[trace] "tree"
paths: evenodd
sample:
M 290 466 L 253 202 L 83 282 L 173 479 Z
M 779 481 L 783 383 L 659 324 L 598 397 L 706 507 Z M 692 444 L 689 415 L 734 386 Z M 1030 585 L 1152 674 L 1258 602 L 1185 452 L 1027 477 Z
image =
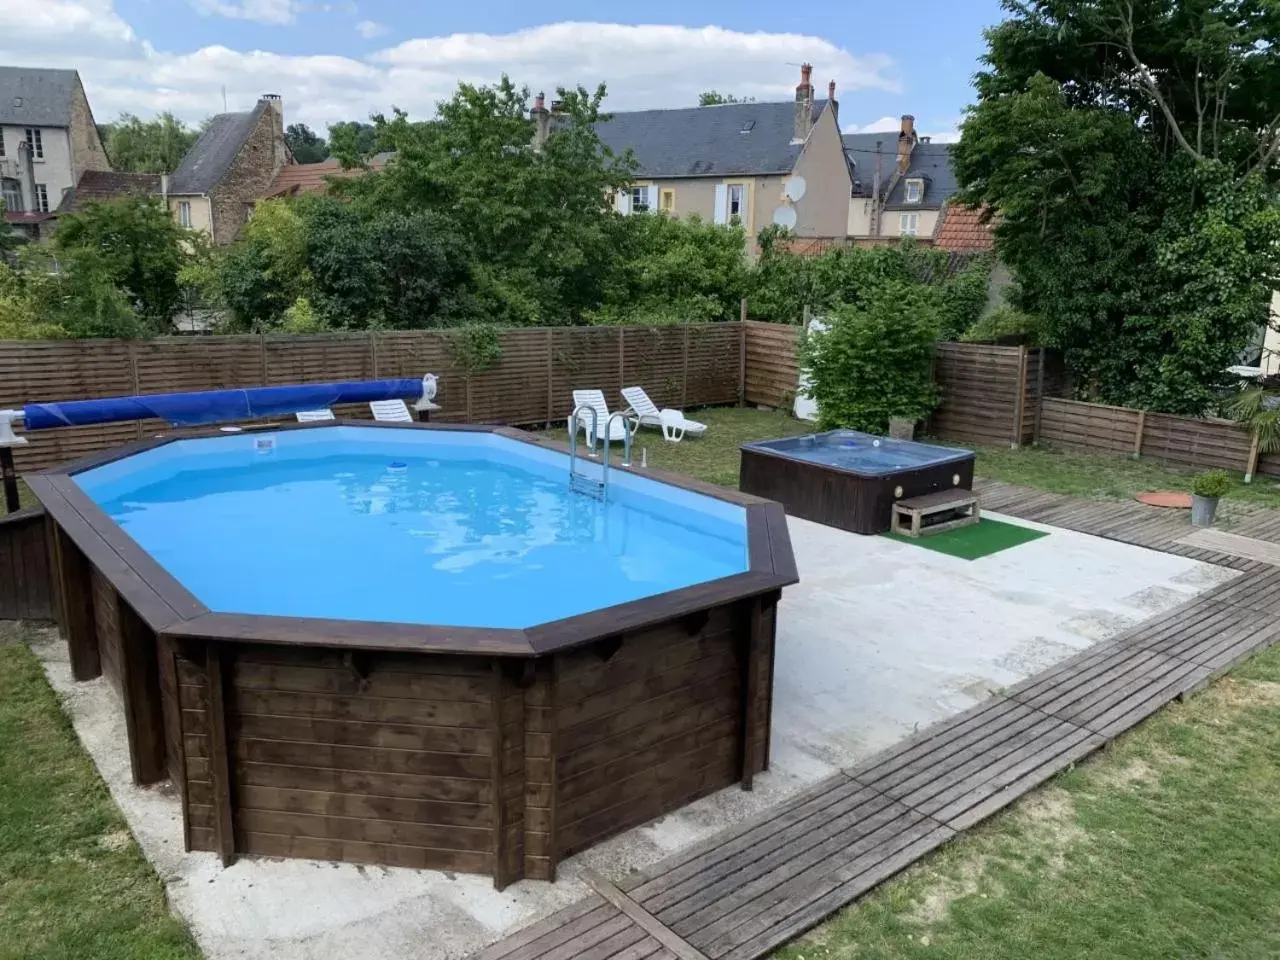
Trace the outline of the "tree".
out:
M 375 117 L 378 147 L 397 152 L 386 169 L 342 185 L 355 202 L 373 209 L 436 213 L 452 220 L 469 247 L 477 309 L 491 322 L 519 325 L 573 321 L 601 302 L 603 285 L 613 264 L 609 245 L 611 221 L 616 218 L 609 197 L 629 182 L 634 166 L 629 157 L 616 157 L 601 143 L 593 125 L 602 115 L 603 85 L 591 94 L 581 88 L 556 91 L 563 104 L 557 127 L 540 150 L 533 149 L 529 89 L 516 87 L 505 75 L 495 87 L 460 85 L 453 98 L 440 104 L 438 120 L 412 123 L 403 112 Z M 343 162 L 359 159 L 343 155 Z
M 114 170 L 127 172 L 168 173 L 174 171 L 200 134 L 166 111 L 147 122 L 132 114 L 122 113 L 117 122 L 103 126 L 105 148 Z
M 60 261 L 66 258 L 86 265 L 91 259 L 94 272 L 127 297 L 145 324 L 155 333 L 169 332 L 170 323 L 180 304 L 181 292 L 178 276 L 187 255 L 188 236 L 157 198 L 133 196 L 105 203 L 91 203 L 78 212 L 61 216 L 51 244 Z
M 377 132 L 372 124 L 358 121 L 342 121 L 330 125 L 328 129 L 331 154 L 341 160 L 346 167 L 359 165 L 375 153 L 378 148 Z
M 294 158 L 300 165 L 320 162 L 330 157 L 330 150 L 328 143 L 305 124 L 289 124 L 285 129 L 284 139 Z
M 738 97 L 732 94 L 722 93 L 715 90 L 709 90 L 699 94 L 698 106 L 706 106 L 755 102 L 755 97 Z
M 1060 348 L 1083 393 L 1110 402 L 1194 415 L 1212 407 L 1230 378 L 1224 371 L 1265 321 L 1267 298 L 1280 277 L 1280 214 L 1277 207 L 1277 154 L 1280 150 L 1280 52 L 1275 45 L 1280 13 L 1273 5 L 1209 0 L 1004 0 L 1010 18 L 987 33 L 986 69 L 977 76 L 978 102 L 969 112 L 955 157 L 966 200 L 1000 211 L 996 247 L 1016 278 L 1015 305 L 1041 318 L 1046 339 Z

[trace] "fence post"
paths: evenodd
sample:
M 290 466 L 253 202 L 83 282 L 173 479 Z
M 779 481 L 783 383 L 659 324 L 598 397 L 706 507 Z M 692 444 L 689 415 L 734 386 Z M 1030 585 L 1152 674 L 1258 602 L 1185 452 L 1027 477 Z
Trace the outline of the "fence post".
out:
M 136 342 L 131 340 L 128 344 L 128 350 L 131 375 L 131 387 L 132 391 L 135 396 L 141 394 L 137 355 Z M 142 420 L 136 421 L 136 434 L 139 441 L 143 436 L 143 429 Z
M 261 371 L 261 385 L 265 386 L 269 385 L 268 372 L 268 363 L 264 332 L 260 332 L 258 336 L 259 342 L 260 363 Z
M 1244 483 L 1251 483 L 1252 477 L 1256 470 L 1259 453 L 1259 438 L 1257 430 L 1255 429 L 1252 436 L 1251 443 L 1244 475 Z
M 372 374 L 372 379 L 378 379 L 379 374 L 378 363 L 377 336 L 377 332 L 370 329 L 369 334 Z
M 1010 444 L 1011 450 L 1020 447 L 1022 440 L 1022 424 L 1027 384 L 1028 349 L 1023 345 L 1019 350 L 1019 363 L 1013 417 L 1013 427 Z
M 1138 410 L 1138 415 L 1135 432 L 1134 448 L 1132 454 L 1132 459 L 1140 459 L 1144 436 L 1146 410 Z
M 625 326 L 619 326 L 618 349 L 618 380 L 620 387 L 625 387 Z
M 682 385 L 681 402 L 680 406 L 682 410 L 687 408 L 688 384 L 688 366 L 690 343 L 689 322 L 683 323 L 683 349 L 682 372 Z
M 549 426 L 553 418 L 554 402 L 554 328 L 547 328 L 547 349 L 546 368 L 548 381 L 547 388 L 547 412 L 546 425 Z
M 739 339 L 739 350 L 738 407 L 745 406 L 746 390 L 747 358 L 747 298 L 743 297 L 740 302 Z
M 1044 384 L 1046 360 L 1046 348 L 1041 347 L 1038 352 L 1039 356 L 1035 402 L 1032 444 L 1037 445 L 1039 440 L 1044 397 Z

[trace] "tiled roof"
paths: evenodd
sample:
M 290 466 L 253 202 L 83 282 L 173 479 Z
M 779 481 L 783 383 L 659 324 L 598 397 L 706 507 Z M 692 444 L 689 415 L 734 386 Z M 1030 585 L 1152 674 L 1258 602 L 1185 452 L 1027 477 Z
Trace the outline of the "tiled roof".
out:
M 940 248 L 952 251 L 965 252 L 986 252 L 994 249 L 994 232 L 995 222 L 983 223 L 981 219 L 984 213 L 981 209 L 962 206 L 957 204 L 947 204 L 935 237 L 935 245 Z
M 272 108 L 260 101 L 252 111 L 218 114 L 211 118 L 204 131 L 182 160 L 170 178 L 170 193 L 177 195 L 206 195 L 222 180 L 264 111 Z
M 35 69 L 19 67 L 0 67 L 0 125 L 63 127 L 69 127 L 71 122 L 71 102 L 77 71 L 64 69 Z
M 108 201 L 130 195 L 160 194 L 161 185 L 161 174 L 94 171 L 83 172 L 78 184 L 66 193 L 58 208 L 59 213 L 80 209 L 87 203 Z
M 795 101 L 774 102 L 727 104 L 711 106 L 612 113 L 609 119 L 596 124 L 596 130 L 604 144 L 619 155 L 630 147 L 639 163 L 638 178 L 783 174 L 791 172 L 804 144 L 792 143 L 795 127 Z M 815 121 L 828 101 L 819 99 L 811 106 Z
M 330 159 L 318 163 L 306 164 L 293 164 L 282 167 L 263 195 L 267 198 L 305 193 L 323 193 L 327 191 L 330 178 L 350 178 L 362 176 L 366 171 L 360 167 L 343 170 L 338 160 Z M 373 170 L 382 170 L 391 154 L 381 153 L 370 158 L 369 165 Z

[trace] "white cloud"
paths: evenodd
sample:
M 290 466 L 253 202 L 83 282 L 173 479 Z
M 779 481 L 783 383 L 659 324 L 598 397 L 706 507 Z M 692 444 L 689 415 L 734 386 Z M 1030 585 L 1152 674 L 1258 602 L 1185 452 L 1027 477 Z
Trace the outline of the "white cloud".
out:
M 356 30 L 362 38 L 369 39 L 381 35 L 387 32 L 387 27 L 380 23 L 369 20 L 362 20 L 356 24 Z
M 959 142 L 960 137 L 959 124 L 961 118 L 954 118 L 937 123 L 932 131 L 922 129 L 916 124 L 921 137 L 928 137 L 932 142 L 943 143 Z M 885 116 L 864 125 L 847 124 L 842 127 L 844 133 L 898 133 L 901 128 L 901 117 Z
M 123 110 L 145 116 L 166 109 L 193 123 L 223 109 L 223 87 L 229 109 L 247 109 L 266 91 L 283 95 L 288 122 L 304 122 L 320 131 L 335 120 L 367 118 L 371 111 L 389 112 L 393 104 L 420 118 L 433 115 L 437 103 L 451 95 L 459 80 L 492 84 L 504 71 L 516 81 L 550 93 L 558 85 L 609 83 L 608 109 L 695 105 L 699 92 L 713 88 L 763 100 L 792 98 L 799 71 L 791 63 L 813 62 L 815 84 L 822 93 L 828 79 L 836 79 L 840 91 L 899 91 L 893 60 L 881 53 L 855 54 L 816 36 L 780 33 L 746 33 L 715 27 L 635 26 L 601 23 L 558 23 L 505 34 L 458 34 L 409 40 L 360 58 L 332 55 L 289 55 L 216 46 L 161 52 L 139 37 L 105 0 L 0 0 L 0 64 L 78 67 L 98 120 L 110 119 Z M 199 0 L 244 12 L 298 10 L 304 5 L 273 0 Z
M 191 0 L 191 5 L 202 15 L 215 15 L 235 19 L 243 19 L 266 24 L 289 24 L 294 22 L 300 5 L 299 0 Z

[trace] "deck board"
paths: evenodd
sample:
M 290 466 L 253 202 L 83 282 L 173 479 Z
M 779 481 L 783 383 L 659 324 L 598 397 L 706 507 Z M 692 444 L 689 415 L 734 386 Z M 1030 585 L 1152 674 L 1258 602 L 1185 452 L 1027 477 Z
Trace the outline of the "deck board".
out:
M 1242 575 L 1105 641 L 1094 645 L 956 715 L 917 732 L 853 766 L 803 790 L 777 806 L 617 883 L 647 924 L 655 921 L 711 960 L 758 960 L 960 833 L 982 821 L 1144 719 L 1280 637 L 1280 569 L 1260 558 L 1273 556 L 1272 547 L 1239 542 L 1247 537 L 1280 545 L 1280 512 L 1242 507 L 1233 529 L 1234 537 L 1184 541 L 1191 530 L 1185 514 L 1127 502 L 1092 502 L 988 481 L 979 485 L 983 509 L 1231 567 Z M 479 953 L 474 960 L 680 960 L 614 904 L 595 895 Z

